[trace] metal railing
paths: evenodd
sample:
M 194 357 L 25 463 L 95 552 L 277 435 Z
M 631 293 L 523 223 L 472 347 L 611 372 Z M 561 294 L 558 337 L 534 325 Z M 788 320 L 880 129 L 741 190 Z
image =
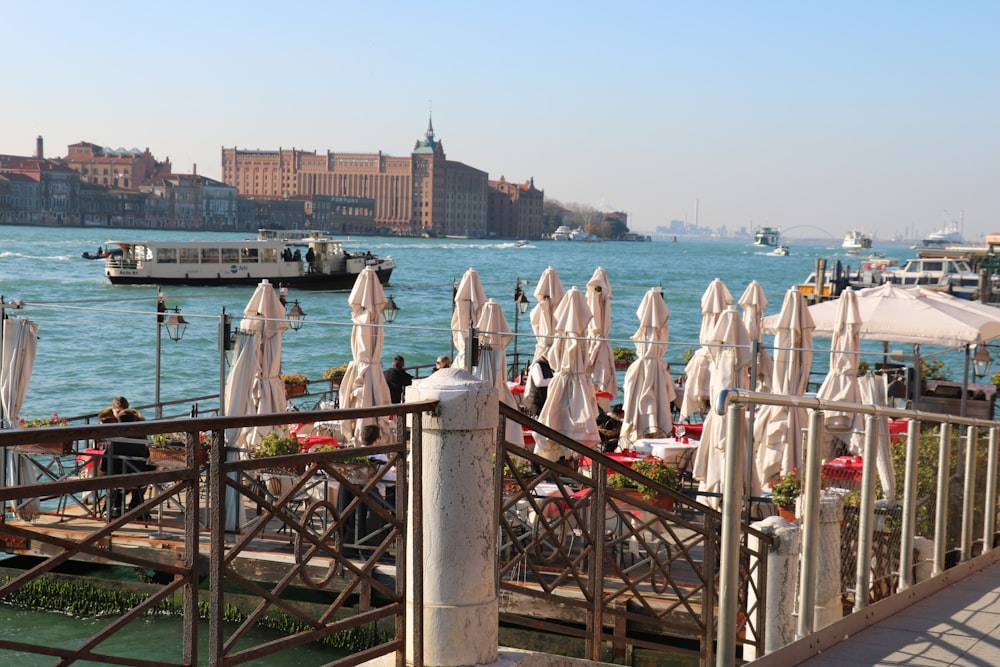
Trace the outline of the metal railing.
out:
M 397 665 L 403 663 L 406 577 L 422 582 L 423 563 L 415 558 L 412 572 L 406 572 L 406 542 L 421 538 L 408 535 L 405 527 L 408 475 L 389 480 L 389 471 L 403 470 L 411 447 L 419 452 L 420 428 L 414 428 L 410 439 L 364 449 L 365 456 L 381 455 L 385 461 L 360 465 L 347 461 L 359 450 L 345 449 L 263 458 L 241 458 L 224 446 L 226 430 L 371 417 L 417 420 L 437 403 L 429 401 L 368 409 L 284 413 L 256 416 L 177 419 L 90 426 L 1 431 L 0 444 L 8 463 L 24 465 L 25 483 L 0 488 L 0 500 L 7 509 L 0 523 L 0 542 L 7 552 L 38 557 L 37 564 L 0 584 L 0 599 L 7 599 L 68 561 L 80 560 L 159 573 L 167 581 L 72 648 L 37 633 L 30 638 L 0 638 L 0 652 L 55 656 L 66 665 L 78 660 L 125 665 L 150 665 L 142 656 L 117 654 L 104 643 L 129 624 L 149 614 L 178 613 L 184 618 L 174 658 L 157 664 L 198 665 L 199 614 L 207 610 L 208 664 L 237 664 L 315 642 L 348 630 L 375 629 L 375 645 L 329 664 L 350 665 L 395 652 Z M 92 476 L 81 474 L 93 453 L 64 453 L 60 443 L 126 438 L 145 438 L 164 433 L 185 433 L 184 459 L 151 471 Z M 148 488 L 145 499 L 119 513 L 108 511 L 108 496 L 139 487 Z M 266 622 L 281 624 L 282 632 L 264 641 L 247 633 Z M 314 591 L 324 602 L 302 603 L 302 591 Z M 410 620 L 416 636 L 423 636 L 420 618 Z M 200 442 L 208 442 L 208 457 L 200 458 Z M 207 592 L 198 584 L 207 575 Z
M 574 441 L 502 404 L 500 415 L 560 444 L 568 451 L 566 461 L 554 462 L 537 456 L 528 449 L 499 440 L 496 471 L 496 503 L 499 523 L 497 577 L 501 599 L 500 618 L 503 623 L 578 640 L 587 659 L 620 661 L 637 648 L 699 656 L 701 664 L 712 664 L 716 629 L 716 607 L 722 593 L 719 588 L 719 559 L 722 514 L 696 500 L 693 488 L 665 488 L 602 453 Z M 741 538 L 737 594 L 740 613 L 734 628 L 743 643 L 763 647 L 767 550 L 772 538 L 748 527 Z M 659 492 L 647 500 L 608 484 L 609 473 L 640 481 Z M 583 462 L 589 471 L 568 465 L 573 457 Z M 750 546 L 749 535 L 758 538 L 759 550 Z

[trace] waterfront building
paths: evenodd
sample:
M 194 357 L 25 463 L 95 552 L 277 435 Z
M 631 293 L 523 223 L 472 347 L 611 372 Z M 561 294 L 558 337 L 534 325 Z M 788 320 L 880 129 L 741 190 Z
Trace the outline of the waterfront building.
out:
M 543 215 L 544 192 L 535 188 L 533 178 L 522 184 L 510 183 L 502 175 L 499 181 L 489 181 L 489 204 L 488 217 L 490 232 L 500 237 L 515 238 L 540 238 L 545 235 Z
M 408 235 L 451 236 L 479 238 L 493 236 L 538 238 L 541 234 L 541 205 L 534 206 L 533 198 L 543 194 L 532 185 L 529 200 L 513 219 L 524 223 L 522 227 L 512 229 L 507 219 L 501 225 L 490 218 L 490 186 L 487 172 L 457 161 L 447 159 L 441 140 L 436 137 L 430 120 L 424 137 L 416 142 L 409 157 L 395 157 L 382 153 L 349 153 L 305 151 L 296 149 L 258 150 L 222 149 L 223 181 L 237 188 L 240 196 L 262 198 L 293 198 L 299 196 L 325 196 L 374 200 L 373 228 L 358 232 Z
M 173 172 L 169 159 L 161 162 L 156 160 L 147 147 L 143 152 L 135 148 L 130 149 L 102 147 L 88 142 L 79 142 L 68 147 L 68 155 L 62 161 L 66 166 L 80 174 L 80 181 L 116 189 L 129 189 L 153 184 L 158 179 Z M 38 137 L 39 155 L 42 149 L 42 138 Z

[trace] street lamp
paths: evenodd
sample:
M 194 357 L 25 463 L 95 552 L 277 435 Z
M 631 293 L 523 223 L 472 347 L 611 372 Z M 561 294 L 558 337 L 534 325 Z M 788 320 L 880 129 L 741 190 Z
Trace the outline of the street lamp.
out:
M 519 362 L 518 343 L 519 316 L 526 313 L 529 303 L 528 299 L 521 285 L 527 285 L 527 280 L 518 279 L 516 281 L 514 293 L 515 313 L 514 342 L 514 348 L 513 353 L 515 370 L 519 370 L 520 366 Z
M 161 375 L 161 349 L 162 329 L 164 324 L 171 340 L 178 341 L 183 337 L 188 324 L 180 314 L 179 308 L 175 307 L 169 317 L 165 316 L 167 311 L 165 304 L 166 295 L 158 288 L 157 293 L 157 320 L 156 343 L 155 388 L 155 410 L 157 419 L 162 418 L 162 407 L 160 399 Z
M 303 326 L 306 314 L 300 306 L 298 301 L 295 300 L 287 313 L 288 322 L 291 329 L 296 332 Z
M 979 345 L 972 359 L 973 363 L 973 371 L 977 381 L 987 376 L 989 372 L 993 359 L 989 353 L 985 344 Z
M 387 297 L 387 302 L 383 309 L 382 314 L 385 323 L 390 324 L 394 322 L 400 310 L 391 295 Z

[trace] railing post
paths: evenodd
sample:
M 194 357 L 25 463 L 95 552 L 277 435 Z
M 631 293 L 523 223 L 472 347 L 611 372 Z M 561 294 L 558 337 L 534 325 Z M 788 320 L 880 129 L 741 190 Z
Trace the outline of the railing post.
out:
M 935 513 L 934 556 L 932 576 L 936 576 L 944 571 L 947 538 L 949 481 L 950 475 L 951 423 L 941 423 L 939 429 L 939 448 Z M 907 530 L 912 531 L 915 523 L 915 480 L 911 483 L 910 451 L 916 451 L 919 438 L 919 432 L 916 422 L 910 421 L 907 445 L 907 474 L 904 493 L 904 508 L 902 530 L 902 538 L 906 540 Z M 901 579 L 901 591 L 905 588 Z M 916 461 L 914 460 L 913 467 L 915 472 Z
M 820 533 L 820 450 L 824 416 L 820 410 L 814 410 L 809 413 L 809 428 L 804 463 L 806 469 L 804 491 L 802 495 L 803 509 L 802 513 L 803 533 L 802 539 L 803 547 L 802 565 L 800 571 L 799 617 L 797 631 L 797 636 L 801 638 L 813 632 L 814 626 L 816 591 L 816 575 L 818 568 L 818 552 Z
M 865 430 L 861 495 L 860 500 L 855 582 L 854 611 L 858 611 L 867 606 L 871 580 L 871 561 L 875 498 L 874 493 L 877 424 L 874 415 L 865 415 Z
M 423 462 L 411 461 L 411 476 L 421 471 L 423 535 L 413 535 L 410 544 L 419 539 L 423 546 L 423 610 L 415 607 L 413 577 L 407 579 L 407 607 L 406 658 L 413 665 L 414 642 L 423 640 L 424 665 L 439 666 L 490 664 L 498 660 L 499 605 L 494 570 L 496 531 L 494 500 L 494 449 L 499 410 L 497 389 L 454 366 L 414 382 L 405 395 L 408 400 L 439 400 L 437 412 L 423 414 Z M 413 636 L 414 614 L 423 614 L 423 637 Z M 407 549 L 407 572 L 414 572 L 413 549 Z M 412 528 L 414 500 L 411 486 L 408 519 Z
M 975 497 L 977 442 L 978 429 L 974 426 L 967 426 L 963 494 L 963 504 L 961 535 L 961 553 L 963 562 L 972 558 L 973 544 L 973 532 Z
M 995 518 L 996 506 L 998 451 L 998 444 L 1000 444 L 1000 429 L 994 427 L 989 429 L 989 444 L 986 483 L 986 491 L 984 513 L 983 542 L 983 553 L 989 552 L 993 547 L 994 535 L 996 524 Z
M 742 405 L 734 403 L 727 408 L 727 440 L 722 508 L 722 525 L 719 586 L 721 594 L 719 602 L 718 642 L 715 663 L 717 667 L 726 667 L 733 664 L 736 654 L 737 615 L 739 610 L 740 533 L 741 514 L 744 508 L 743 488 L 744 470 L 744 436 L 742 427 L 744 423 L 746 408 Z

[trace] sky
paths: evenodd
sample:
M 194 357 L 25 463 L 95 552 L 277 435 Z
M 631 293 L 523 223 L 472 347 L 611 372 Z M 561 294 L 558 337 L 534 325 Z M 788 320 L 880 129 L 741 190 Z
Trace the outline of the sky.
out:
M 105 146 L 146 149 L 175 169 L 221 179 L 221 148 L 409 154 L 426 129 L 429 115 L 448 157 L 516 183 L 533 179 L 548 199 L 627 212 L 632 230 L 649 232 L 676 219 L 715 229 L 776 225 L 786 238 L 839 238 L 854 228 L 884 240 L 921 237 L 959 219 L 969 240 L 1000 230 L 1000 2 L 980 1 L 697 2 L 669 0 L 623 2 L 560 1 L 487 3 L 383 1 L 192 2 L 148 3 L 1 0 L 0 41 L 7 55 L 0 98 L 0 153 L 31 155 L 40 134 L 48 157 L 66 156 L 67 146 L 82 140 Z

